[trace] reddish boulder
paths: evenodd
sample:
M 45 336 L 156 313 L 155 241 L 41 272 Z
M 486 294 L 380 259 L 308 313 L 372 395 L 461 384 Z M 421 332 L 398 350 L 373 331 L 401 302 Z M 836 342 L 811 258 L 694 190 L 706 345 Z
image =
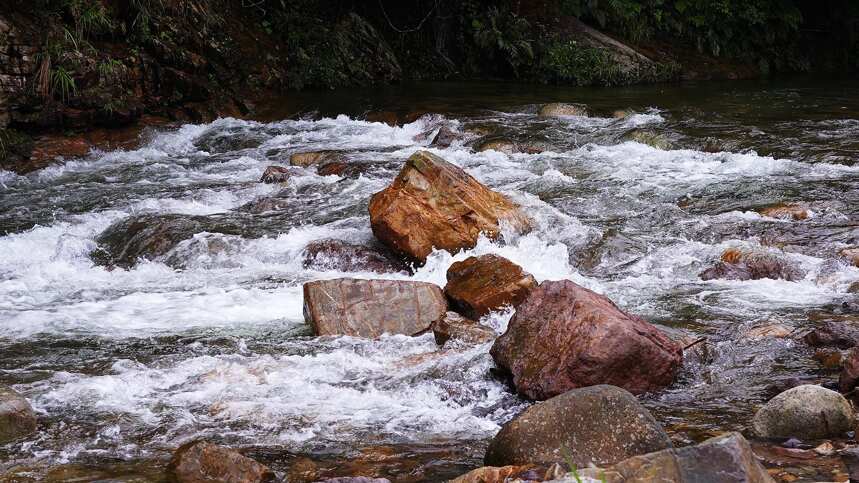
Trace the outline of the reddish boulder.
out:
M 497 365 L 511 373 L 517 391 L 528 398 L 540 400 L 549 398 L 575 388 L 604 384 L 619 386 L 635 394 L 657 390 L 670 384 L 682 362 L 682 349 L 654 326 L 639 318 L 626 314 L 607 298 L 569 281 L 543 281 L 518 308 L 505 333 L 497 339 L 491 350 L 491 354 Z
M 849 352 L 843 364 L 842 370 L 839 379 L 839 388 L 842 393 L 847 393 L 855 388 L 859 379 L 859 346 L 854 346 Z
M 490 328 L 472 320 L 463 317 L 455 312 L 447 312 L 438 320 L 433 322 L 431 327 L 437 344 L 444 345 L 448 340 L 452 339 L 474 344 L 479 344 L 491 341 L 496 337 L 495 331 Z
M 719 262 L 699 275 L 702 280 L 722 279 L 729 280 L 755 280 L 767 278 L 772 279 L 782 279 L 790 281 L 796 281 L 802 279 L 805 275 L 800 269 L 785 258 L 763 251 L 753 251 L 730 248 L 724 251 Z
M 309 243 L 304 251 L 303 264 L 304 268 L 311 268 L 323 270 L 336 270 L 348 272 L 367 271 L 382 273 L 391 273 L 407 271 L 408 267 L 404 262 L 392 254 L 369 246 L 353 244 L 341 240 L 331 239 L 326 239 Z
M 277 166 L 272 165 L 267 167 L 259 180 L 264 183 L 277 183 L 286 182 L 290 175 L 289 169 L 285 167 Z
M 182 483 L 256 483 L 274 481 L 276 476 L 268 467 L 240 454 L 234 450 L 203 441 L 195 441 L 181 446 L 174 454 L 168 466 L 168 471 L 177 482 Z
M 433 284 L 421 282 L 388 280 L 335 279 L 309 282 L 304 284 L 304 313 L 307 323 L 311 324 L 316 335 L 344 335 L 371 338 L 376 338 L 385 333 L 393 334 L 418 335 L 428 330 L 433 322 L 440 319 L 447 310 L 447 304 L 440 287 Z
M 452 264 L 447 272 L 447 284 L 444 290 L 453 307 L 467 317 L 476 319 L 492 311 L 508 305 L 517 307 L 537 285 L 536 280 L 519 266 L 504 258 L 493 254 L 477 256 Z
M 372 230 L 377 238 L 395 250 L 423 263 L 434 248 L 455 252 L 459 250 L 474 247 L 481 232 L 494 238 L 499 235 L 503 224 L 507 224 L 516 231 L 524 231 L 530 228 L 529 221 L 519 208 L 504 196 L 485 187 L 460 168 L 429 152 L 419 151 L 412 155 L 391 185 L 371 198 L 369 208 Z

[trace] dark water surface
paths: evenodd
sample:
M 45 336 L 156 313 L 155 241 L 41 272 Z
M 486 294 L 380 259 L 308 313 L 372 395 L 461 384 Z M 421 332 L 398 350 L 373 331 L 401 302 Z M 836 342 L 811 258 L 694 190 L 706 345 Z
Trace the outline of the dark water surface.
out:
M 311 338 L 303 324 L 301 284 L 308 280 L 349 276 L 425 280 L 443 285 L 449 264 L 475 254 L 498 253 L 523 266 L 539 280 L 568 278 L 604 294 L 629 311 L 655 322 L 675 338 L 707 340 L 687 351 L 685 367 L 674 386 L 643 399 L 678 444 L 689 444 L 728 430 L 744 430 L 775 382 L 794 378 L 826 383 L 838 376 L 818 363 L 798 337 L 823 319 L 856 317 L 856 295 L 847 291 L 859 273 L 837 256 L 838 249 L 859 244 L 859 85 L 846 82 L 813 83 L 802 81 L 709 83 L 605 89 L 581 89 L 505 84 L 427 84 L 295 94 L 259 105 L 263 121 L 223 120 L 150 132 L 137 151 L 98 152 L 23 177 L 0 171 L 0 383 L 10 384 L 32 402 L 40 417 L 39 431 L 29 439 L 0 446 L 0 473 L 15 481 L 162 480 L 164 463 L 177 445 L 199 436 L 243 449 L 280 472 L 309 456 L 324 476 L 373 473 L 401 481 L 438 481 L 480 465 L 485 445 L 501 425 L 527 405 L 490 376 L 489 345 L 440 350 L 431 337 Z M 409 155 L 430 143 L 422 134 L 444 123 L 467 136 L 465 141 L 434 151 L 494 189 L 508 194 L 536 220 L 535 232 L 495 243 L 483 240 L 472 250 L 455 255 L 439 251 L 413 276 L 324 271 L 302 267 L 303 249 L 312 241 L 331 237 L 361 243 L 372 239 L 366 208 L 369 197 L 389 183 Z M 239 229 L 240 235 L 200 232 L 160 258 L 128 270 L 95 267 L 89 256 L 102 229 L 132 213 L 199 215 Z M 805 275 L 799 280 L 703 281 L 697 276 L 730 247 L 764 251 L 789 260 Z M 320 177 L 312 167 L 293 177 L 285 187 L 257 183 L 266 165 L 288 163 L 289 153 L 321 149 L 346 149 L 350 160 L 372 165 L 360 178 Z M 468 144 L 477 128 L 545 149 L 541 154 L 475 153 Z M 586 103 L 592 116 L 545 119 L 535 115 L 540 103 L 556 101 Z M 812 215 L 804 222 L 763 217 L 754 210 L 779 202 L 804 203 Z M 362 121 L 367 111 L 433 112 L 401 127 Z M 277 196 L 287 209 L 251 215 L 236 208 L 264 196 Z M 787 337 L 756 337 L 748 331 L 765 324 L 779 324 L 792 333 Z M 492 314 L 486 321 L 502 332 L 511 312 Z M 664 150 L 633 140 L 659 140 Z

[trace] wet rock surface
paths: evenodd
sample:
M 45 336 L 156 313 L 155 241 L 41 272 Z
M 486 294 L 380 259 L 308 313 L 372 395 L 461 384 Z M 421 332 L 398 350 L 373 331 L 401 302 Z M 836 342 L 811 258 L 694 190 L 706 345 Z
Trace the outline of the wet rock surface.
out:
M 788 220 L 800 221 L 808 219 L 810 215 L 807 207 L 799 204 L 779 204 L 763 208 L 758 211 L 761 215 L 773 218 Z
M 802 270 L 785 258 L 769 252 L 761 251 L 746 251 L 732 248 L 726 250 L 722 253 L 720 261 L 699 275 L 702 280 L 724 279 L 729 280 L 757 280 L 766 278 L 773 279 L 782 279 L 790 281 L 795 281 L 804 277 Z
M 440 287 L 429 283 L 408 281 L 380 280 L 337 279 L 304 283 L 304 312 L 307 323 L 311 325 L 316 335 L 346 335 L 369 338 L 376 338 L 385 333 L 393 334 L 416 335 L 429 330 L 432 323 L 442 317 L 448 308 Z
M 311 242 L 304 250 L 303 264 L 305 268 L 311 268 L 319 270 L 336 270 L 349 272 L 366 271 L 385 273 L 407 272 L 409 268 L 406 263 L 383 247 L 356 244 L 334 239 L 329 239 Z
M 168 471 L 177 483 L 259 483 L 276 481 L 275 474 L 268 468 L 250 458 L 244 456 L 234 450 L 203 441 L 196 441 L 185 444 L 176 451 L 168 466 Z
M 748 442 L 738 433 L 729 433 L 722 436 L 709 439 L 697 445 L 668 449 L 627 459 L 611 466 L 598 469 L 588 468 L 580 470 L 580 476 L 608 483 L 647 483 L 651 482 L 702 483 L 773 483 L 773 479 L 761 465 Z M 572 482 L 573 478 L 567 478 L 559 481 Z
M 587 116 L 587 107 L 580 104 L 556 103 L 550 103 L 541 107 L 538 112 L 538 116 L 545 117 L 578 116 Z
M 852 406 L 843 396 L 836 392 L 817 385 L 803 385 L 785 391 L 769 401 L 754 416 L 753 424 L 756 434 L 764 438 L 785 438 L 816 439 L 842 436 L 855 428 L 855 419 Z
M 392 185 L 371 197 L 369 208 L 372 229 L 375 236 L 393 249 L 423 263 L 433 248 L 455 252 L 462 249 L 473 247 L 481 233 L 494 237 L 499 235 L 502 225 L 506 224 L 518 231 L 527 230 L 530 226 L 529 220 L 516 206 L 504 196 L 485 187 L 460 168 L 429 152 L 419 151 L 409 158 Z
M 452 339 L 466 343 L 477 344 L 489 342 L 495 339 L 496 335 L 494 330 L 475 321 L 466 318 L 455 312 L 448 311 L 439 319 L 433 322 L 431 327 L 437 344 L 443 345 Z
M 338 151 L 314 151 L 310 152 L 293 153 L 289 159 L 291 166 L 306 167 L 317 165 L 322 165 L 327 163 L 342 162 L 345 158 L 344 154 Z
M 601 465 L 616 463 L 630 457 L 673 447 L 665 432 L 652 416 L 629 392 L 613 386 L 598 385 L 573 390 L 534 405 L 525 410 L 503 426 L 490 443 L 485 459 L 486 465 L 495 466 L 543 463 L 547 464 L 572 462 L 581 468 L 592 464 Z
M 36 416 L 29 402 L 22 396 L 10 387 L 0 384 L 0 444 L 4 444 L 24 437 L 34 432 L 37 426 L 37 421 Z
M 504 334 L 497 339 L 490 353 L 498 366 L 510 372 L 517 391 L 524 396 L 533 399 L 546 399 L 574 388 L 602 384 L 609 384 L 621 387 L 635 394 L 661 389 L 671 383 L 682 359 L 680 347 L 648 322 L 625 313 L 607 298 L 569 281 L 547 281 L 540 284 L 517 309 Z
M 264 183 L 282 183 L 288 180 L 290 176 L 290 172 L 288 168 L 279 166 L 270 166 L 265 169 L 262 175 L 260 181 Z
M 476 319 L 492 311 L 507 306 L 517 307 L 537 285 L 536 280 L 519 266 L 502 257 L 490 254 L 474 257 L 452 264 L 447 273 L 447 283 L 444 290 L 453 307 L 467 317 Z

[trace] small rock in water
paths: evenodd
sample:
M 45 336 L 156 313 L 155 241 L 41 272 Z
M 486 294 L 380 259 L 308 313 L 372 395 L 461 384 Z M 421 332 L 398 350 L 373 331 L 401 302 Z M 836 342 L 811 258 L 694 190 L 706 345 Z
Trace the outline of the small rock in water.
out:
M 412 155 L 391 185 L 372 196 L 369 206 L 371 225 L 374 234 L 378 239 L 397 252 L 423 263 L 434 248 L 453 252 L 474 247 L 480 234 L 496 238 L 505 224 L 515 231 L 522 232 L 530 229 L 530 222 L 521 210 L 506 197 L 487 188 L 460 168 L 427 151 L 419 151 Z
M 384 334 L 418 335 L 429 330 L 432 323 L 442 317 L 447 309 L 447 303 L 440 287 L 430 283 L 410 281 L 386 280 L 336 279 L 309 282 L 304 284 L 304 313 L 307 323 L 312 326 L 316 335 L 344 335 L 369 338 L 377 338 Z
M 168 471 L 178 483 L 257 483 L 275 481 L 275 475 L 268 467 L 240 454 L 234 450 L 203 441 L 195 441 L 186 444 L 177 449 L 168 466 Z
M 796 438 L 789 438 L 783 443 L 782 444 L 783 447 L 788 448 L 802 448 L 806 446 L 802 441 Z
M 442 126 L 432 140 L 430 144 L 431 147 L 443 148 L 447 148 L 454 142 L 462 138 L 460 134 L 452 130 L 446 126 Z
M 37 420 L 34 412 L 28 401 L 22 396 L 10 387 L 0 384 L 0 445 L 12 441 L 19 439 L 30 434 L 36 430 L 37 424 Z
M 830 456 L 835 453 L 835 448 L 831 441 L 827 441 L 814 448 L 814 452 L 820 455 L 825 456 Z
M 552 117 L 575 116 L 588 116 L 587 107 L 581 104 L 557 103 L 550 103 L 542 106 L 538 112 L 539 117 Z
M 477 256 L 452 264 L 446 273 L 447 283 L 444 290 L 453 307 L 467 317 L 477 319 L 490 312 L 506 306 L 517 307 L 538 284 L 532 275 L 524 271 L 521 267 L 502 257 L 492 254 Z
M 841 349 L 849 349 L 859 344 L 859 324 L 855 324 L 844 321 L 825 321 L 816 327 L 802 338 L 809 345 L 813 347 L 833 347 Z
M 859 346 L 854 346 L 849 352 L 844 362 L 839 379 L 839 390 L 843 393 L 847 393 L 853 390 L 859 381 Z
M 519 145 L 515 142 L 505 138 L 493 137 L 477 140 L 474 144 L 474 150 L 478 152 L 491 151 L 495 151 L 507 154 L 512 154 L 520 152 Z
M 317 151 L 313 152 L 294 153 L 290 157 L 290 164 L 293 166 L 305 167 L 338 161 L 343 161 L 344 159 L 343 153 L 336 151 Z
M 374 478 L 368 477 L 358 476 L 356 477 L 339 477 L 324 479 L 326 480 L 319 480 L 324 483 L 391 483 L 389 479 L 383 478 Z
M 286 182 L 290 176 L 290 172 L 288 168 L 279 166 L 268 166 L 265 170 L 260 179 L 261 182 L 266 183 L 279 183 Z
M 313 268 L 319 270 L 337 270 L 347 272 L 367 271 L 381 273 L 392 273 L 408 271 L 408 265 L 394 255 L 383 248 L 377 248 L 369 246 L 349 243 L 341 240 L 331 239 L 326 239 L 312 242 L 304 249 L 303 262 L 303 268 Z
M 663 135 L 652 131 L 636 129 L 624 136 L 624 139 L 628 141 L 632 141 L 647 145 L 653 148 L 663 150 L 669 150 L 673 148 L 672 143 Z
M 511 373 L 515 387 L 520 394 L 532 399 L 546 399 L 574 388 L 602 384 L 612 384 L 638 394 L 660 389 L 671 383 L 682 362 L 681 347 L 648 322 L 625 313 L 607 298 L 567 280 L 561 281 L 545 281 L 535 288 L 519 307 L 508 325 L 508 330 L 497 339 L 490 352 L 497 365 Z
M 599 385 L 573 390 L 531 406 L 504 425 L 488 446 L 484 464 L 495 466 L 531 464 L 550 464 L 565 461 L 567 457 L 579 467 L 586 467 L 592 464 L 611 464 L 630 457 L 672 447 L 672 443 L 663 429 L 633 395 L 621 388 L 605 385 Z
M 541 481 L 542 478 L 537 479 L 529 477 L 533 471 L 540 468 L 530 464 L 528 465 L 511 465 L 498 467 L 492 466 L 486 466 L 475 469 L 450 481 L 449 483 L 505 483 L 509 481 L 523 480 L 527 481 L 534 480 Z
M 859 247 L 855 247 L 853 248 L 849 248 L 841 250 L 839 254 L 855 266 L 859 268 Z
M 333 161 L 320 165 L 317 169 L 317 173 L 321 176 L 335 175 L 348 178 L 356 178 L 365 171 L 368 166 L 364 163 L 337 161 Z
M 664 450 L 630 458 L 605 468 L 585 468 L 578 471 L 579 479 L 587 478 L 604 483 L 647 483 L 656 482 L 697 483 L 774 483 L 773 479 L 758 461 L 747 440 L 738 433 L 730 433 L 709 439 L 697 445 Z M 557 481 L 567 483 L 575 482 L 573 477 Z
M 785 391 L 769 401 L 754 415 L 753 424 L 756 433 L 761 437 L 774 439 L 795 437 L 808 440 L 832 437 L 839 437 L 854 427 L 855 421 L 852 406 L 841 394 L 817 385 L 803 385 Z
M 825 369 L 837 369 L 841 367 L 842 361 L 842 356 L 840 351 L 836 350 L 823 348 L 816 350 L 813 356 L 813 359 L 819 362 Z
M 735 248 L 729 248 L 724 251 L 719 262 L 699 275 L 702 280 L 711 280 L 715 279 L 736 280 L 783 279 L 789 281 L 796 281 L 802 279 L 805 275 L 799 267 L 786 258 L 766 251 L 754 250 L 743 250 Z
M 753 327 L 744 333 L 745 338 L 752 340 L 756 340 L 768 338 L 787 338 L 792 334 L 792 330 L 788 327 L 782 324 L 776 323 Z
M 809 218 L 809 212 L 807 208 L 798 204 L 778 204 L 758 210 L 761 215 L 772 218 L 783 219 L 790 219 L 798 221 L 804 220 Z
M 432 324 L 432 328 L 437 345 L 443 345 L 450 339 L 458 340 L 467 343 L 479 344 L 491 341 L 496 337 L 495 331 L 477 322 L 463 317 L 459 314 L 455 312 L 447 311 L 444 316 Z

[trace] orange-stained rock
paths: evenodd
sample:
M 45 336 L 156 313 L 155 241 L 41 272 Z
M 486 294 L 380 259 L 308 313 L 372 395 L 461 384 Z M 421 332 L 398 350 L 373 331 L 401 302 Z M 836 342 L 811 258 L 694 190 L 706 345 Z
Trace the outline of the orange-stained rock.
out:
M 521 267 L 502 257 L 492 254 L 477 256 L 452 264 L 447 272 L 447 284 L 444 290 L 453 307 L 467 317 L 476 319 L 494 310 L 507 306 L 517 307 L 538 284 L 533 276 L 523 271 Z
M 463 317 L 455 312 L 448 312 L 438 320 L 433 322 L 432 328 L 436 342 L 440 345 L 444 345 L 449 339 L 459 340 L 468 343 L 478 344 L 491 341 L 497 336 L 494 330 L 477 322 Z
M 699 275 L 702 280 L 722 279 L 731 280 L 783 279 L 790 281 L 796 281 L 802 279 L 805 274 L 798 266 L 785 257 L 761 250 L 745 250 L 737 248 L 728 248 L 721 254 L 721 260 L 712 267 L 706 270 Z
M 854 346 L 849 352 L 844 361 L 839 380 L 839 388 L 842 393 L 846 393 L 855 388 L 859 379 L 859 346 Z
M 855 266 L 859 268 L 859 247 L 854 248 L 850 248 L 844 249 L 839 252 L 841 256 L 846 259 Z
M 809 216 L 808 209 L 802 205 L 794 204 L 778 204 L 758 210 L 761 215 L 773 218 L 784 219 L 791 219 L 799 221 L 807 219 Z
M 295 153 L 290 156 L 290 165 L 295 166 L 306 167 L 316 165 L 338 161 L 343 161 L 343 153 L 336 151 L 324 150 L 326 151 L 322 151 Z
M 504 196 L 485 187 L 460 168 L 429 152 L 419 151 L 410 157 L 397 177 L 391 185 L 371 198 L 369 209 L 372 230 L 377 238 L 395 250 L 423 263 L 434 248 L 442 249 L 454 252 L 474 246 L 481 232 L 492 238 L 499 235 L 503 224 L 508 224 L 513 230 L 522 232 L 530 228 L 529 221 L 517 206 Z
M 256 483 L 274 481 L 275 475 L 268 467 L 240 454 L 234 450 L 203 441 L 195 441 L 184 445 L 177 449 L 168 467 L 168 471 L 175 480 L 180 483 Z
M 307 323 L 311 324 L 316 335 L 344 335 L 371 338 L 376 338 L 385 333 L 393 334 L 418 335 L 428 330 L 433 322 L 440 319 L 447 310 L 447 303 L 439 286 L 430 283 L 409 281 L 345 279 L 311 281 L 304 284 L 304 313 Z
M 490 352 L 497 365 L 511 373 L 514 385 L 519 393 L 528 398 L 539 400 L 547 399 L 572 389 L 600 384 L 614 385 L 638 394 L 660 389 L 671 383 L 682 362 L 682 348 L 649 322 L 625 313 L 607 298 L 569 281 L 543 281 L 522 303 L 509 323 L 507 331 L 497 339 Z
M 503 483 L 517 479 L 527 481 L 542 480 L 542 475 L 539 473 L 545 473 L 540 468 L 534 465 L 511 465 L 502 467 L 488 466 L 475 469 L 450 481 L 450 483 Z

